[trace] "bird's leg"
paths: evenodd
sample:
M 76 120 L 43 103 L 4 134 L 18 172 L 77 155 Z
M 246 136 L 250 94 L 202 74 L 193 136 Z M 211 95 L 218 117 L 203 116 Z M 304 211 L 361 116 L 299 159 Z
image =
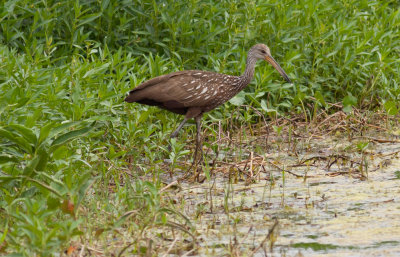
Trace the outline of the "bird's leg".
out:
M 188 117 L 184 117 L 184 120 L 180 123 L 178 127 L 170 136 L 170 138 L 174 138 L 176 137 L 183 126 L 187 121 L 189 119 Z M 169 143 L 168 148 L 169 153 L 172 149 L 171 145 Z
M 201 130 L 201 123 L 202 115 L 200 115 L 195 117 L 197 133 L 196 138 L 196 145 L 193 163 L 192 166 L 195 165 L 194 178 L 195 178 L 198 176 L 197 171 L 197 165 L 202 161 L 203 157 L 202 149 Z M 200 155 L 198 159 L 198 157 L 200 151 Z
M 199 116 L 195 118 L 196 124 L 197 133 L 196 138 L 196 144 L 194 156 L 194 163 L 195 163 L 197 159 L 198 153 L 199 148 L 202 149 L 201 144 L 201 116 Z
M 184 120 L 180 123 L 178 127 L 170 136 L 170 138 L 174 138 L 176 137 L 183 126 L 187 121 L 189 119 L 186 117 L 184 117 Z
M 200 157 L 201 157 L 200 161 L 201 161 L 203 156 L 202 149 L 202 145 L 201 130 L 201 126 L 202 116 L 198 116 L 195 118 L 196 122 L 196 126 L 197 130 L 196 141 L 197 148 L 200 149 Z

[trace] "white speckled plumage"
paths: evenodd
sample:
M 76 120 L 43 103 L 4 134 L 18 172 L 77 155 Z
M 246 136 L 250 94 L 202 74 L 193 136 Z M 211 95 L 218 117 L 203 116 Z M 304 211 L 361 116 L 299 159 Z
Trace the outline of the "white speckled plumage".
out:
M 253 77 L 256 63 L 260 59 L 265 59 L 290 83 L 290 79 L 276 61 L 272 58 L 269 48 L 262 44 L 257 44 L 249 50 L 246 62 L 246 68 L 244 72 L 241 76 L 235 76 L 207 71 L 196 70 L 180 71 L 160 76 L 149 80 L 141 84 L 129 92 L 129 94 L 125 99 L 126 102 L 137 102 L 143 104 L 155 106 L 168 110 L 172 112 L 185 115 L 185 119 L 172 134 L 171 137 L 175 137 L 186 121 L 191 118 L 195 118 L 197 127 L 197 136 L 196 141 L 199 146 L 201 120 L 202 114 L 215 108 L 232 98 L 249 84 Z

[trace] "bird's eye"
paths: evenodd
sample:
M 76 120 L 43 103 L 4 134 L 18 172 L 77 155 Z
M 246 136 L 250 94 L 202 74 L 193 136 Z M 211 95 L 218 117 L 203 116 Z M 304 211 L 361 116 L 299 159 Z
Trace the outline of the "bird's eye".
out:
M 266 51 L 265 50 L 261 50 L 262 53 L 265 54 L 266 54 Z

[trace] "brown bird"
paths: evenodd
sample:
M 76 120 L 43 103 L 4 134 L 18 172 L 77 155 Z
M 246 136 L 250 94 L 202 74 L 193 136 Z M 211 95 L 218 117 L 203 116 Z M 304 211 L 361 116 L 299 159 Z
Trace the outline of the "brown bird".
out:
M 207 71 L 195 70 L 180 71 L 156 77 L 141 84 L 129 92 L 129 94 L 124 100 L 129 103 L 136 102 L 142 104 L 159 107 L 178 114 L 185 115 L 184 119 L 175 131 L 171 134 L 171 138 L 176 137 L 178 133 L 188 119 L 194 118 L 196 122 L 197 133 L 196 142 L 196 148 L 194 158 L 196 158 L 198 148 L 201 148 L 200 140 L 201 120 L 203 113 L 210 111 L 232 98 L 247 86 L 253 78 L 256 63 L 258 59 L 263 59 L 269 62 L 284 78 L 287 82 L 291 83 L 290 79 L 284 71 L 271 55 L 270 50 L 265 44 L 256 44 L 249 50 L 247 58 L 245 72 L 240 76 L 235 76 Z

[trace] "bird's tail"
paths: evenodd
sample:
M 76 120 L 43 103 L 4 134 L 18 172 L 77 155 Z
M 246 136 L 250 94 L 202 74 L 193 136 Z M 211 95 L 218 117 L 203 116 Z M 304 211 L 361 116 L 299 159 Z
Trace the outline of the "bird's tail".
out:
M 131 90 L 127 96 L 125 97 L 124 101 L 130 103 L 140 101 L 142 97 L 141 96 L 140 91 L 135 90 Z

